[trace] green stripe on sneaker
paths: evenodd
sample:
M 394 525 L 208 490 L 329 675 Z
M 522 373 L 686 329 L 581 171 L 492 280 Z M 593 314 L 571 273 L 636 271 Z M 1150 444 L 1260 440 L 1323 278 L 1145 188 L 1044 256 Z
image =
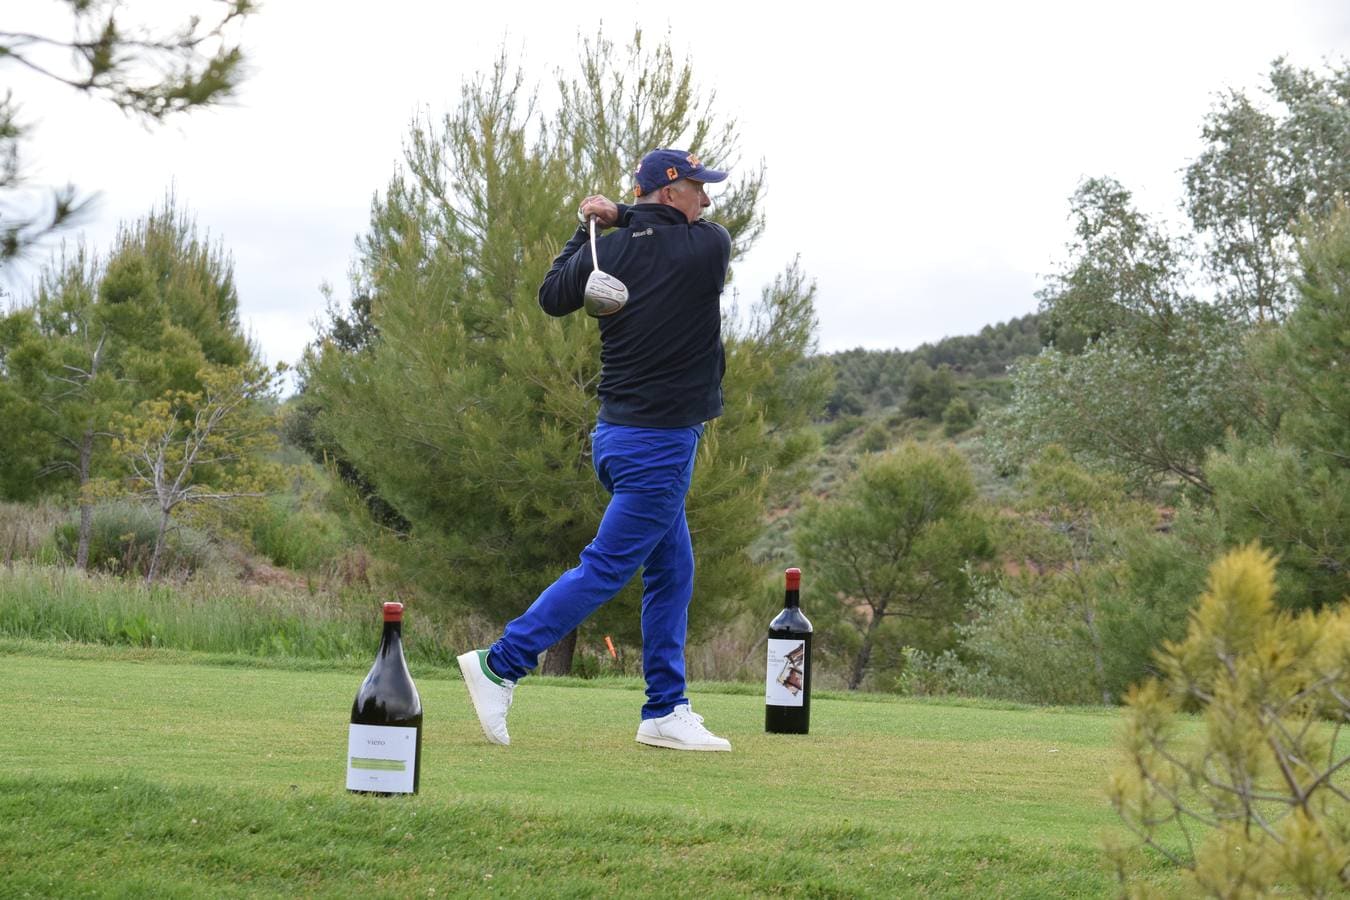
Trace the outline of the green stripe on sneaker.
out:
M 500 686 L 505 686 L 504 680 L 492 672 L 487 664 L 488 650 L 478 650 L 477 653 L 481 669 L 485 676 L 494 683 Z
M 370 770 L 395 771 L 406 771 L 406 762 L 399 760 L 381 759 L 354 757 L 350 757 L 350 764 L 352 768 Z

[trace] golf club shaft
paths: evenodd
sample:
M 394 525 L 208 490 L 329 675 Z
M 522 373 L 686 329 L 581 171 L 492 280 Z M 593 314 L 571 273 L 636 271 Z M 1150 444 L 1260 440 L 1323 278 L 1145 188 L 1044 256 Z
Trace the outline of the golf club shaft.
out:
M 598 259 L 596 247 L 596 217 L 593 215 L 588 218 L 590 233 L 590 244 L 593 261 L 593 266 L 596 271 L 599 271 Z

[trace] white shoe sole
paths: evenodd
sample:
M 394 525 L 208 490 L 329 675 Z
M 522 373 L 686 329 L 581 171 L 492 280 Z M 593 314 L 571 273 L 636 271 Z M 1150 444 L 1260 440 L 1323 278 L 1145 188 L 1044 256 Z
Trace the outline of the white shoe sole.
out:
M 635 739 L 636 742 L 645 745 L 675 750 L 714 752 L 727 752 L 731 751 L 731 746 L 703 745 L 692 745 L 665 738 L 638 734 Z
M 489 742 L 496 745 L 506 746 L 510 743 L 509 738 L 503 742 L 491 732 L 481 711 L 476 680 L 484 677 L 481 672 L 479 658 L 476 650 L 458 656 L 457 660 L 464 682 L 481 729 Z

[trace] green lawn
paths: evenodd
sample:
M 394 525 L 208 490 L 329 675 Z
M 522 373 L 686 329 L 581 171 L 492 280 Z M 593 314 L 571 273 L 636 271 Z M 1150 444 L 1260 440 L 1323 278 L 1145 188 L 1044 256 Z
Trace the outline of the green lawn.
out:
M 1099 836 L 1115 824 L 1102 790 L 1118 718 L 1105 711 L 1014 709 L 868 698 L 820 698 L 808 737 L 765 736 L 757 695 L 694 691 L 695 709 L 735 746 L 731 754 L 687 754 L 641 747 L 633 741 L 642 694 L 636 687 L 526 681 L 511 713 L 512 747 L 485 744 L 460 683 L 435 670 L 418 677 L 426 719 L 421 793 L 414 798 L 382 799 L 347 795 L 343 789 L 347 715 L 359 673 L 225 666 L 179 653 L 22 652 L 0 646 L 0 714 L 8 725 L 0 742 L 0 894 L 441 896 L 484 892 L 538 896 L 644 895 L 943 896 L 1037 897 L 1110 896 L 1115 883 L 1100 861 Z

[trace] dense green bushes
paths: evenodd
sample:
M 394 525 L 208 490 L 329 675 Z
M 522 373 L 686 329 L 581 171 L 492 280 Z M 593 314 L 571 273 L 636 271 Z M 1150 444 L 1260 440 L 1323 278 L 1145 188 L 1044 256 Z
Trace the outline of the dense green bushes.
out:
M 301 500 L 289 494 L 271 497 L 251 524 L 251 537 L 254 547 L 276 565 L 303 571 L 316 571 L 342 555 L 350 543 L 340 517 L 328 511 L 304 505 Z
M 116 575 L 144 575 L 148 569 L 159 526 L 158 515 L 147 506 L 121 501 L 98 506 L 94 508 L 89 550 L 89 570 Z M 176 523 L 166 535 L 166 543 L 161 553 L 160 573 L 167 576 L 191 574 L 220 563 L 219 555 L 210 537 L 202 531 Z M 78 515 L 62 523 L 55 529 L 52 539 L 61 560 L 69 564 L 75 562 L 79 528 Z

